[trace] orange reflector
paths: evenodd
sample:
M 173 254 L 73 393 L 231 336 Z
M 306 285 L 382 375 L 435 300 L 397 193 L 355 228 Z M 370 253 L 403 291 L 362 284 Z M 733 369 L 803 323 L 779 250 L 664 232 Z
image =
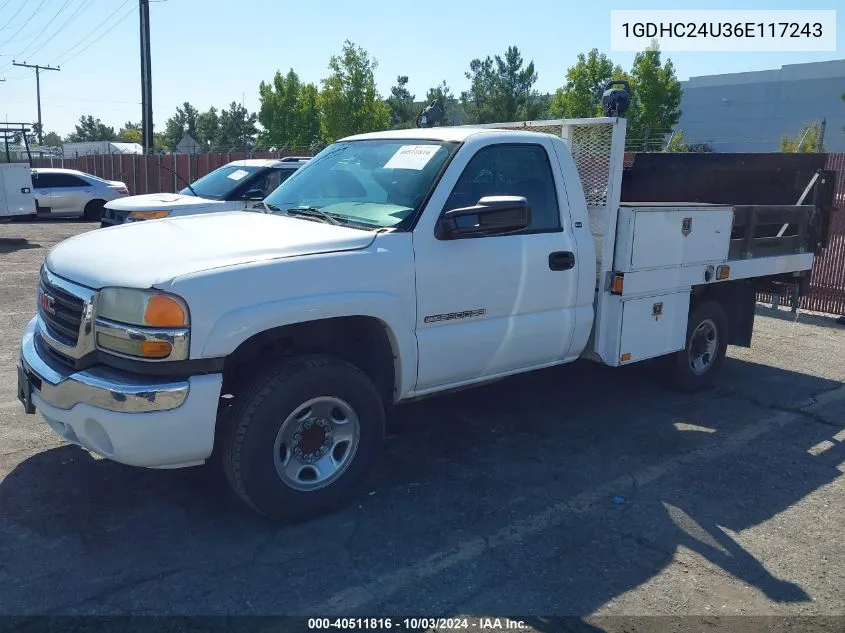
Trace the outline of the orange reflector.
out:
M 616 294 L 622 294 L 624 285 L 624 276 L 620 273 L 612 276 L 611 287 L 611 293 Z
M 621 357 L 622 362 L 626 362 L 630 360 L 631 358 L 631 353 L 623 353 Z
M 719 266 L 717 270 L 717 276 L 716 274 L 718 280 L 724 280 L 729 278 L 730 272 L 730 266 Z
M 129 214 L 129 219 L 144 219 L 148 220 L 166 218 L 170 213 L 170 211 L 136 211 Z
M 170 343 L 163 341 L 143 341 L 140 346 L 142 355 L 148 358 L 163 358 L 168 356 L 171 351 L 171 347 Z
M 169 297 L 161 295 L 155 295 L 148 302 L 145 310 L 144 321 L 147 325 L 159 327 L 178 327 L 186 325 L 187 321 L 186 314 L 180 303 Z

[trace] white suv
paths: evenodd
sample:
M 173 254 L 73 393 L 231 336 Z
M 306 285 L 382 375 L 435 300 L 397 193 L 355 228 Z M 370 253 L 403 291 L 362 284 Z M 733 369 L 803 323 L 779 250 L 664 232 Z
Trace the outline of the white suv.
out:
M 228 211 L 251 210 L 264 211 L 262 201 L 297 170 L 308 162 L 309 158 L 288 157 L 279 159 L 250 159 L 233 161 L 213 171 L 176 193 L 160 193 L 139 195 L 107 203 L 101 222 L 101 228 L 131 222 L 170 217 Z
M 87 220 L 96 221 L 101 219 L 105 203 L 130 195 L 129 189 L 124 182 L 105 180 L 93 175 L 72 169 L 56 168 L 37 168 L 31 170 L 33 188 L 35 195 L 38 214 L 54 216 L 82 216 Z

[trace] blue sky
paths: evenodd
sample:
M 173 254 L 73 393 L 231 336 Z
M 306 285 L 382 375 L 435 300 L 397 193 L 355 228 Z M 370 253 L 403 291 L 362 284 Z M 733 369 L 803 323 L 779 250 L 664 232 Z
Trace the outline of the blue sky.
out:
M 497 0 L 421 0 L 410 2 L 322 0 L 152 0 L 151 17 L 154 118 L 157 132 L 179 104 L 187 100 L 201 110 L 242 100 L 249 109 L 258 109 L 258 83 L 271 79 L 276 70 L 295 69 L 303 80 L 317 82 L 326 76 L 328 59 L 349 39 L 363 47 L 380 63 L 375 76 L 380 90 L 385 95 L 399 73 L 410 76 L 409 87 L 420 99 L 429 87 L 445 80 L 456 94 L 467 86 L 464 74 L 472 58 L 503 53 L 509 45 L 517 45 L 526 60 L 534 60 L 539 76 L 536 88 L 551 92 L 563 83 L 566 69 L 575 62 L 577 53 L 597 47 L 627 69 L 634 54 L 610 52 L 609 23 L 611 9 L 795 9 L 795 0 L 737 1 L 714 0 L 685 6 L 684 0 L 612 3 L 559 0 L 521 0 L 513 4 Z M 45 130 L 68 134 L 81 114 L 93 114 L 116 128 L 127 120 L 140 121 L 139 26 L 137 0 L 0 0 L 0 80 L 0 121 L 36 121 L 35 72 L 11 66 L 12 58 L 40 64 L 61 65 L 61 72 L 42 72 L 42 107 Z M 785 64 L 845 58 L 845 9 L 837 13 L 837 53 L 669 53 L 680 79 L 701 75 L 777 68 Z M 817 0 L 802 8 L 836 9 L 841 0 Z M 91 34 L 112 13 L 112 17 Z

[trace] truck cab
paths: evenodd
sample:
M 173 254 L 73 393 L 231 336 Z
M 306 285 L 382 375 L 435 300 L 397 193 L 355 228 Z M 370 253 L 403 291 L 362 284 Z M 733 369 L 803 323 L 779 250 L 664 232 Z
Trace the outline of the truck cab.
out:
M 260 202 L 298 169 L 308 162 L 308 158 L 288 157 L 280 159 L 248 159 L 231 162 L 213 171 L 175 193 L 155 193 L 128 197 L 107 203 L 101 221 L 101 228 L 130 222 L 215 212 L 239 210 L 264 210 Z

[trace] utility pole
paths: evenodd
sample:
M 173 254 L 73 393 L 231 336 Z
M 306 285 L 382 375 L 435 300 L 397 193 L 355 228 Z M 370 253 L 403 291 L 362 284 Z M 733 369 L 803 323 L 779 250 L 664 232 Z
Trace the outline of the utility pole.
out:
M 45 70 L 60 71 L 60 67 L 45 66 L 37 65 L 32 65 L 25 63 L 18 63 L 13 59 L 13 65 L 22 67 L 35 69 L 36 73 L 37 97 L 38 127 L 38 137 L 39 145 L 43 144 L 42 143 L 43 130 L 42 119 L 40 89 L 40 70 Z
M 153 132 L 151 64 L 150 45 L 149 0 L 139 0 L 140 30 L 141 74 L 142 102 L 142 142 L 145 153 L 152 153 L 154 149 Z

